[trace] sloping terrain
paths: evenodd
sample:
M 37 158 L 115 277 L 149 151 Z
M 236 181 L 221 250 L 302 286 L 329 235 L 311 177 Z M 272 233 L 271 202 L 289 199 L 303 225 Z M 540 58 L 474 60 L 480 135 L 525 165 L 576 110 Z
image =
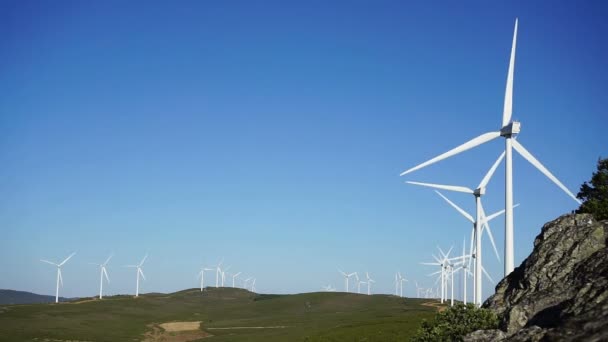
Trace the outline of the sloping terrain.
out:
M 390 341 L 405 340 L 414 333 L 422 319 L 434 317 L 437 308 L 420 305 L 429 300 L 407 299 L 385 295 L 375 295 L 371 296 L 347 293 L 325 292 L 290 295 L 259 295 L 241 289 L 223 288 L 207 288 L 202 294 L 197 288 L 164 295 L 144 295 L 137 298 L 126 296 L 107 297 L 102 300 L 91 300 L 69 303 L 0 306 L 0 341 L 132 341 L 145 340 L 190 341 L 196 340 L 219 341 L 339 341 L 345 340 Z M 164 331 L 168 327 L 187 327 L 185 331 Z M 197 334 L 191 329 L 199 322 L 199 328 L 202 333 Z

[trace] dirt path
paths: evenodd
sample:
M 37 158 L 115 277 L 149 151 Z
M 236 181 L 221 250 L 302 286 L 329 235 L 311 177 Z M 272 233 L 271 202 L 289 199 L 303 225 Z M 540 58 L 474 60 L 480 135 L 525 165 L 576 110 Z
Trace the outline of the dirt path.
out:
M 427 302 L 420 304 L 424 306 L 432 307 L 436 308 L 438 312 L 442 312 L 442 311 L 446 310 L 447 307 L 442 304 L 438 302 Z
M 225 330 L 244 329 L 279 329 L 288 328 L 291 326 L 249 326 L 245 327 L 224 327 L 210 328 L 206 328 L 206 330 Z

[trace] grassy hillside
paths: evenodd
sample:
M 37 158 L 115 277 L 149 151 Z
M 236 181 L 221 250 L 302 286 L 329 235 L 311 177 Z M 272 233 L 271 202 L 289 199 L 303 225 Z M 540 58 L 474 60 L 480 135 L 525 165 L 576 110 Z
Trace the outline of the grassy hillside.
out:
M 423 318 L 431 318 L 437 309 L 421 304 L 430 300 L 406 299 L 384 295 L 371 296 L 333 292 L 325 292 L 290 295 L 257 295 L 241 289 L 223 288 L 209 288 L 202 294 L 197 288 L 166 295 L 162 294 L 146 295 L 136 298 L 125 296 L 108 297 L 101 300 L 86 300 L 70 303 L 0 306 L 0 341 L 75 341 L 137 341 L 146 339 L 150 341 L 187 341 L 186 337 L 179 339 L 179 333 L 166 333 L 161 337 L 150 337 L 150 331 L 162 332 L 159 323 L 201 321 L 200 329 L 210 335 L 204 341 L 389 341 L 404 340 L 413 334 Z

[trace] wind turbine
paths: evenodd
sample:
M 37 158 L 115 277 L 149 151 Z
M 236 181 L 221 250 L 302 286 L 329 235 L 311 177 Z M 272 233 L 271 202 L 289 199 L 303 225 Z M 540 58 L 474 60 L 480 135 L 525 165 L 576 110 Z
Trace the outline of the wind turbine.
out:
M 200 285 L 200 291 L 202 292 L 204 289 L 204 272 L 207 271 L 212 271 L 215 269 L 211 268 L 201 267 L 201 269 L 198 275 L 198 278 L 199 276 L 201 280 Z
M 221 276 L 222 270 L 221 271 L 221 266 L 223 262 L 223 258 L 216 266 L 216 288 L 220 287 L 219 286 L 219 280 Z
M 355 272 L 348 274 L 339 269 L 338 268 L 339 273 L 341 273 L 345 278 L 345 292 L 349 293 L 349 278 L 352 276 L 356 275 L 357 273 Z
M 368 272 L 366 272 L 366 276 L 367 290 L 367 294 L 370 295 L 371 295 L 371 290 L 370 292 L 371 284 L 371 283 L 375 283 L 375 280 L 374 280 L 370 277 Z
M 443 259 L 439 259 L 434 255 L 432 255 L 436 262 L 432 263 L 424 262 L 420 264 L 427 265 L 440 266 L 440 271 L 435 272 L 429 275 L 430 276 L 440 273 L 441 287 L 441 295 L 440 302 L 443 303 L 445 296 L 445 269 L 447 265 L 449 255 L 453 247 L 452 246 L 446 255 L 443 251 L 438 247 L 439 250 L 442 255 Z
M 77 253 L 74 252 L 71 254 L 59 264 L 54 263 L 50 261 L 41 259 L 40 261 L 50 264 L 57 267 L 57 271 L 56 292 L 56 298 L 55 302 L 58 303 L 59 293 L 59 286 L 60 282 L 62 287 L 63 287 L 63 283 L 61 271 L 61 266 L 62 266 L 71 258 Z
M 490 221 L 504 213 L 504 209 L 486 217 L 486 215 L 480 200 L 476 196 L 476 202 L 478 205 L 477 220 L 474 220 L 472 216 L 454 203 L 441 193 L 435 189 L 435 192 L 467 219 L 472 222 L 474 227 L 472 233 L 471 247 L 471 254 L 475 259 L 475 264 L 474 271 L 475 275 L 474 280 L 474 303 L 480 306 L 481 304 L 482 290 L 482 281 L 481 276 L 483 268 L 482 265 L 482 256 L 481 243 L 483 232 L 487 231 L 493 248 L 497 258 L 500 262 L 500 258 L 494 242 L 489 224 Z M 473 239 L 475 242 L 475 246 L 473 250 Z M 520 205 L 518 204 L 513 206 L 516 207 Z
M 235 279 L 243 272 L 239 272 L 237 273 L 232 275 L 232 287 L 235 288 Z
M 100 288 L 99 299 L 102 299 L 103 295 L 102 296 L 103 284 L 104 275 L 108 283 L 110 282 L 106 269 L 106 266 L 113 255 L 111 254 L 106 260 L 103 264 L 99 264 L 91 263 L 92 264 L 100 267 Z
M 257 279 L 255 278 L 254 278 L 252 283 L 251 286 L 251 292 L 254 292 L 255 294 L 255 284 Z
M 504 277 L 512 272 L 514 268 L 513 212 L 512 159 L 512 149 L 515 149 L 519 154 L 559 187 L 578 203 L 581 203 L 572 192 L 571 192 L 519 142 L 515 138 L 520 131 L 520 122 L 511 120 L 512 114 L 513 90 L 513 81 L 518 21 L 516 18 L 506 85 L 501 130 L 485 133 L 453 149 L 405 171 L 400 175 L 404 175 L 475 147 L 495 139 L 501 136 L 505 138 L 505 154 L 506 158 L 505 169 L 505 237 L 504 260 Z
M 394 279 L 395 287 L 395 296 L 399 296 L 399 291 L 400 275 L 399 271 L 398 270 L 395 274 L 395 281 Z
M 146 279 L 142 270 L 142 267 L 148 256 L 148 254 L 146 254 L 139 264 L 135 265 L 128 265 L 125 267 L 135 268 L 137 269 L 136 274 L 136 292 L 135 297 L 138 297 L 139 293 L 139 275 L 140 277 L 140 274 L 144 281 Z
M 232 267 L 230 266 L 229 265 L 226 269 L 221 271 L 221 286 L 224 287 L 225 279 L 226 272 Z
M 325 291 L 329 292 L 333 292 L 335 291 L 335 287 L 334 289 L 331 284 L 330 285 L 324 286 L 322 286 L 322 289 Z
M 401 274 L 399 274 L 400 280 L 400 297 L 403 297 L 403 282 L 408 282 L 408 280 L 404 277 L 401 276 Z
M 365 282 L 361 280 L 360 279 L 357 272 L 355 272 L 355 276 L 357 284 L 357 293 L 360 294 L 360 288 L 361 284 L 365 284 Z
M 479 223 L 484 222 L 483 208 L 481 198 L 486 193 L 486 187 L 496 169 L 504 157 L 505 153 L 504 151 L 494 163 L 479 184 L 475 190 L 462 186 L 458 186 L 407 181 L 406 183 L 439 189 L 466 193 L 474 195 L 476 210 L 476 217 L 475 219 L 469 214 L 464 211 L 453 203 L 438 191 L 434 191 L 445 200 L 466 218 L 473 223 L 473 230 L 472 235 L 475 236 L 475 255 L 476 269 L 474 281 L 476 287 L 475 298 L 481 297 L 481 263 L 482 259 L 481 248 L 481 230 L 483 225 Z M 488 227 L 488 234 L 498 260 L 500 260 L 491 231 Z

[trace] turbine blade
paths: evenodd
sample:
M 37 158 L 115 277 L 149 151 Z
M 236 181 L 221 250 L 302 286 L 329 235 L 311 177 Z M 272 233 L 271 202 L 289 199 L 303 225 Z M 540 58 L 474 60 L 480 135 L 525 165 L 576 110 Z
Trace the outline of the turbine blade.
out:
M 468 213 L 455 204 L 442 194 L 439 191 L 435 190 L 436 193 L 440 196 L 454 208 L 462 215 L 472 223 L 476 222 L 475 221 L 475 219 Z
M 402 176 L 437 162 L 472 148 L 494 139 L 500 136 L 500 132 L 489 132 L 481 135 L 449 151 L 444 153 L 421 164 L 405 171 L 399 175 Z
M 581 201 L 560 182 L 551 172 L 547 169 L 528 151 L 515 139 L 511 139 L 512 141 L 513 148 L 547 177 L 552 181 L 572 198 L 578 203 L 581 204 Z
M 110 282 L 109 277 L 108 275 L 105 267 L 103 267 L 102 270 L 103 274 L 104 274 L 106 279 L 109 284 Z
M 406 181 L 406 183 L 423 186 L 428 187 L 445 190 L 454 191 L 473 194 L 474 192 L 473 190 L 466 187 L 458 186 L 445 185 L 428 183 L 424 183 L 412 181 Z
M 146 254 L 139 264 L 140 265 L 137 265 L 141 267 L 144 263 L 146 260 L 148 256 L 148 254 Z
M 71 253 L 73 254 L 69 254 L 71 255 L 67 257 L 64 261 L 59 264 L 59 266 L 62 266 L 64 264 L 77 253 L 75 252 Z
M 451 246 L 447 253 L 445 257 L 447 259 L 453 248 L 453 246 Z
M 492 233 L 487 219 L 484 219 L 484 224 L 486 229 L 488 233 L 488 235 L 498 261 L 500 261 L 500 257 L 496 247 Z M 483 208 L 482 202 L 480 200 L 479 204 L 482 218 L 485 218 L 485 212 Z
M 514 68 L 515 58 L 516 44 L 518 21 L 516 18 L 512 45 L 508 73 L 505 94 L 504 107 L 503 111 L 502 126 L 506 126 L 510 122 L 512 113 L 513 84 Z
M 50 261 L 46 260 L 40 259 L 41 262 L 44 262 L 50 264 L 54 266 L 60 266 Z
M 138 271 L 144 280 L 146 280 L 146 279 L 143 272 L 141 268 L 138 268 Z
M 110 255 L 103 264 L 103 265 L 107 265 L 107 264 L 113 256 L 113 254 L 110 254 Z
M 479 185 L 478 188 L 482 188 L 486 187 L 498 166 L 499 166 L 501 162 L 505 156 L 505 151 L 503 151 L 499 157 L 482 180 Z

